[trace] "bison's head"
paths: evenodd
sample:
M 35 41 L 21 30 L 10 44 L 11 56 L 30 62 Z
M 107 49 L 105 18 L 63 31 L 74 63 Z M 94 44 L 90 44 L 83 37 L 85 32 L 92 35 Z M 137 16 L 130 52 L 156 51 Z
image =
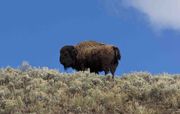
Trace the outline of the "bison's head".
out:
M 75 46 L 65 46 L 61 48 L 60 53 L 60 62 L 64 67 L 66 69 L 69 67 L 73 67 L 75 63 L 76 59 L 77 51 L 74 47 Z

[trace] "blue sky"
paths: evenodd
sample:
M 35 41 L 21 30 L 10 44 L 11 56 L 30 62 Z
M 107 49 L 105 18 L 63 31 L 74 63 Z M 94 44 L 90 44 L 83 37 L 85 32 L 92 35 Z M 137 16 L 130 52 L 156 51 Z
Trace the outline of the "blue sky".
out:
M 18 67 L 24 60 L 29 62 L 33 66 L 47 66 L 50 68 L 54 68 L 58 69 L 62 72 L 64 72 L 62 65 L 59 64 L 59 49 L 63 46 L 72 44 L 72 45 L 85 40 L 93 40 L 118 46 L 121 50 L 122 58 L 116 72 L 118 74 L 127 73 L 133 71 L 147 71 L 153 73 L 160 73 L 164 72 L 173 73 L 179 73 L 180 63 L 179 59 L 180 57 L 180 25 L 178 12 L 179 11 L 180 2 L 175 0 L 172 3 L 164 2 L 163 7 L 154 7 L 154 3 L 145 3 L 141 0 L 137 0 L 125 2 L 125 0 L 88 0 L 90 1 L 81 0 L 9 0 L 4 1 L 0 1 L 0 67 L 12 66 L 13 67 Z M 162 2 L 161 0 L 156 0 L 160 6 Z M 166 13 L 166 9 L 171 12 Z M 155 3 L 156 1 L 151 0 Z

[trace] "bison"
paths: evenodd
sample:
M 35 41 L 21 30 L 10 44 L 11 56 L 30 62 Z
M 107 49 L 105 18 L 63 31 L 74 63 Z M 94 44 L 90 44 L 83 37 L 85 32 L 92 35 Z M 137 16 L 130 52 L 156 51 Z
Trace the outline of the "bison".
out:
M 87 42 L 82 42 L 76 45 L 77 46 L 67 45 L 65 46 L 60 49 L 60 62 L 64 67 L 66 69 L 70 67 L 78 71 L 84 71 L 89 68 L 90 70 L 90 72 L 94 72 L 97 73 L 101 71 L 105 71 L 105 75 L 109 72 L 113 73 L 112 74 L 112 78 L 114 78 L 114 74 L 118 65 L 118 62 L 121 58 L 120 52 L 118 48 L 112 45 L 108 45 L 101 43 L 93 41 L 85 41 Z

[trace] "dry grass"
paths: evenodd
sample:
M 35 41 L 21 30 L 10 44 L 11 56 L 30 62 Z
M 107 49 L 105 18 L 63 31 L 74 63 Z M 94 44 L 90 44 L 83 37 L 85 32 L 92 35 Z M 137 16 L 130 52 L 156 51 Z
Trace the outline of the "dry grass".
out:
M 14 69 L 9 67 L 0 69 L 0 114 L 180 114 L 180 75 L 171 75 L 167 74 L 153 75 L 143 72 L 139 72 L 135 73 L 125 74 L 120 77 L 116 77 L 114 81 L 111 80 L 111 76 L 101 76 L 87 72 L 78 72 L 71 74 L 59 73 L 58 71 L 45 68 L 32 68 L 28 65 L 24 65 L 18 69 Z

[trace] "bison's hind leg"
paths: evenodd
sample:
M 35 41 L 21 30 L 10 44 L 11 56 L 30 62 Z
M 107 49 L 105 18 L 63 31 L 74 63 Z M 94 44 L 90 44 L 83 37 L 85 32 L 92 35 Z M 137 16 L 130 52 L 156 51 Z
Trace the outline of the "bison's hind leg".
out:
M 107 66 L 108 66 L 109 65 L 103 65 L 107 67 L 105 67 L 104 66 L 103 70 L 106 76 L 108 74 L 110 70 Z
M 114 75 L 117 67 L 117 65 L 113 65 L 110 67 L 110 71 L 112 75 L 112 79 L 114 79 Z

